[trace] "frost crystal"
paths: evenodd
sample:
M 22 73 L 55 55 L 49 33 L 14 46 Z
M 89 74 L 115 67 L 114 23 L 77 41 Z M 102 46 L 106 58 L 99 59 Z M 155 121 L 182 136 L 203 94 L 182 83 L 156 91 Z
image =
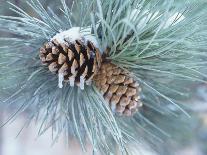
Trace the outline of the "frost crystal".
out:
M 74 87 L 75 81 L 74 77 L 70 77 L 69 80 L 70 86 L 73 87 Z
M 84 90 L 84 84 L 85 80 L 83 76 L 80 76 L 80 89 Z
M 58 76 L 59 77 L 58 80 L 58 87 L 61 88 L 63 87 L 63 83 L 64 77 L 63 73 L 59 73 Z

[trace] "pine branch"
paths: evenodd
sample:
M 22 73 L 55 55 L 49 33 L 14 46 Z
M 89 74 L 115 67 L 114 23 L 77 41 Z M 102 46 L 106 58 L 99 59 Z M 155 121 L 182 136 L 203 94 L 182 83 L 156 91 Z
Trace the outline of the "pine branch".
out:
M 8 32 L 13 37 L 7 36 L 0 37 L 0 97 L 4 105 L 16 105 L 16 111 L 6 122 L 11 122 L 20 114 L 26 110 L 30 110 L 31 114 L 29 118 L 41 122 L 41 126 L 38 133 L 40 135 L 52 127 L 57 136 L 63 132 L 68 136 L 67 139 L 74 137 L 78 139 L 84 151 L 85 148 L 85 142 L 88 138 L 94 149 L 104 154 L 116 152 L 116 144 L 123 155 L 129 152 L 127 144 L 133 143 L 137 144 L 140 140 L 149 144 L 162 142 L 169 136 L 168 129 L 177 128 L 176 118 L 184 114 L 189 116 L 182 104 L 180 104 L 184 99 L 189 98 L 191 92 L 190 85 L 201 82 L 206 84 L 206 62 L 207 58 L 206 49 L 207 28 L 206 17 L 206 2 L 199 2 L 179 4 L 173 0 L 167 1 L 161 0 L 157 1 L 145 0 L 109 0 L 105 1 L 101 0 L 95 0 L 91 1 L 87 0 L 73 1 L 72 5 L 68 6 L 65 0 L 57 1 L 50 1 L 51 5 L 57 3 L 56 8 L 61 7 L 60 12 L 43 7 L 40 1 L 31 0 L 27 2 L 28 6 L 34 11 L 34 17 L 19 7 L 10 3 L 11 9 L 17 16 L 0 16 L 0 31 Z M 129 71 L 133 77 L 139 83 L 143 89 L 141 96 L 142 101 L 144 105 L 143 109 L 131 118 L 120 117 L 113 113 L 103 96 L 94 85 L 88 86 L 82 91 L 76 87 L 73 88 L 66 84 L 64 84 L 62 89 L 57 88 L 58 77 L 50 73 L 47 67 L 42 65 L 39 56 L 39 50 L 45 42 L 50 42 L 54 36 L 69 29 L 75 27 L 79 27 L 84 39 L 88 35 L 95 37 L 100 46 L 98 50 L 109 51 L 103 57 L 112 62 L 125 71 Z M 181 119 L 179 123 L 183 123 Z

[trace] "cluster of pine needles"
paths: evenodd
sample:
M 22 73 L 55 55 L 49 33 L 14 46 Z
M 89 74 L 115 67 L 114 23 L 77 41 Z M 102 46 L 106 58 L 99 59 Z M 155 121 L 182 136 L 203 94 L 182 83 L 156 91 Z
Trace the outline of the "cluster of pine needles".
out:
M 54 142 L 62 132 L 68 136 L 68 141 L 72 137 L 76 137 L 84 151 L 88 140 L 94 148 L 94 152 L 111 153 L 115 153 L 117 148 L 124 154 L 131 152 L 127 147 L 130 144 L 138 144 L 145 142 L 163 141 L 166 137 L 171 137 L 168 129 L 179 128 L 179 123 L 173 120 L 179 121 L 180 115 L 184 114 L 188 117 L 190 117 L 186 110 L 187 106 L 183 104 L 185 100 L 189 98 L 192 91 L 191 86 L 197 83 L 205 83 L 207 77 L 206 73 L 207 53 L 207 17 L 206 2 L 197 2 L 181 4 L 174 0 L 83 0 L 74 1 L 69 4 L 64 0 L 58 1 L 56 9 L 48 7 L 43 7 L 40 1 L 36 0 L 26 2 L 32 11 L 32 15 L 14 4 L 10 3 L 10 10 L 14 12 L 16 16 L 0 16 L 0 32 L 6 32 L 8 35 L 0 37 L 0 104 L 5 108 L 13 107 L 15 111 L 2 126 L 14 120 L 24 111 L 31 111 L 25 124 L 25 128 L 33 119 L 41 123 L 39 131 L 39 136 L 52 126 L 54 133 Z M 110 49 L 108 59 L 117 65 L 130 71 L 141 85 L 143 89 L 142 93 L 143 109 L 130 118 L 119 117 L 113 114 L 105 102 L 103 98 L 94 86 L 87 86 L 84 91 L 67 86 L 60 89 L 57 86 L 57 77 L 53 75 L 42 66 L 38 54 L 39 48 L 53 36 L 61 31 L 67 30 L 72 27 L 81 27 L 81 31 L 90 31 L 97 39 L 100 45 L 103 49 L 107 47 Z M 162 130 L 160 126 L 164 126 Z

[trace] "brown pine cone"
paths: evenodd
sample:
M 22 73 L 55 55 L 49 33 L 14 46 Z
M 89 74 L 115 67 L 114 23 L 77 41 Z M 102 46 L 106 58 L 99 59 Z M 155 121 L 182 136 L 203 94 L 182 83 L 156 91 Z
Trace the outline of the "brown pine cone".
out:
M 140 93 L 141 89 L 138 83 L 132 78 L 128 72 L 115 65 L 110 62 L 104 62 L 101 67 L 99 71 L 95 76 L 93 80 L 96 86 L 100 91 L 104 97 L 104 98 L 110 106 L 112 110 L 113 111 L 121 115 L 128 116 L 132 116 L 138 109 L 138 108 L 142 106 L 142 104 L 140 100 Z
M 60 43 L 56 40 L 54 40 L 44 44 L 44 46 L 40 48 L 40 52 L 39 55 L 41 60 L 43 64 L 47 65 L 50 71 L 53 73 L 59 74 L 65 82 L 69 82 L 71 86 L 74 86 L 74 84 L 78 85 L 82 89 L 84 89 L 84 83 L 89 84 L 92 79 L 97 72 L 101 65 L 101 56 L 100 52 L 98 48 L 94 46 L 92 42 L 88 41 L 85 43 L 79 40 L 74 41 L 76 42 L 70 43 L 71 42 Z

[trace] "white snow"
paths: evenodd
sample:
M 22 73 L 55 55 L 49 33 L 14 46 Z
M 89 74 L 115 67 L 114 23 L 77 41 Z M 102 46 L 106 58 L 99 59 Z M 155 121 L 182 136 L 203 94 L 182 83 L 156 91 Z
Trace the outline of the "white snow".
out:
M 74 27 L 72 28 L 68 29 L 70 30 L 63 31 L 57 34 L 52 38 L 51 37 L 51 41 L 56 39 L 58 42 L 63 43 L 66 41 L 64 40 L 70 41 L 68 42 L 73 42 L 78 39 L 82 39 L 82 37 L 80 33 L 80 27 Z
M 69 83 L 71 87 L 74 87 L 75 83 L 75 78 L 74 77 L 70 77 L 69 79 Z
M 96 48 L 100 48 L 99 49 L 100 50 L 103 51 L 101 50 L 99 45 L 95 36 L 89 35 L 85 35 L 84 38 L 86 41 L 91 41 Z
M 80 76 L 80 89 L 83 90 L 84 90 L 84 86 L 85 80 L 84 76 Z
M 90 26 L 89 28 L 86 28 L 82 30 L 81 29 L 80 27 L 73 27 L 65 31 L 59 31 L 61 32 L 57 34 L 50 39 L 51 41 L 56 39 L 58 42 L 62 43 L 66 43 L 66 41 L 68 42 L 72 42 L 72 43 L 76 41 L 74 40 L 80 40 L 84 42 L 86 45 L 87 41 L 91 41 L 94 45 L 96 47 L 100 49 L 100 47 L 96 38 L 94 35 L 92 35 L 90 31 L 91 30 Z
M 63 73 L 59 73 L 58 76 L 58 86 L 59 88 L 63 88 L 63 85 L 64 77 Z

